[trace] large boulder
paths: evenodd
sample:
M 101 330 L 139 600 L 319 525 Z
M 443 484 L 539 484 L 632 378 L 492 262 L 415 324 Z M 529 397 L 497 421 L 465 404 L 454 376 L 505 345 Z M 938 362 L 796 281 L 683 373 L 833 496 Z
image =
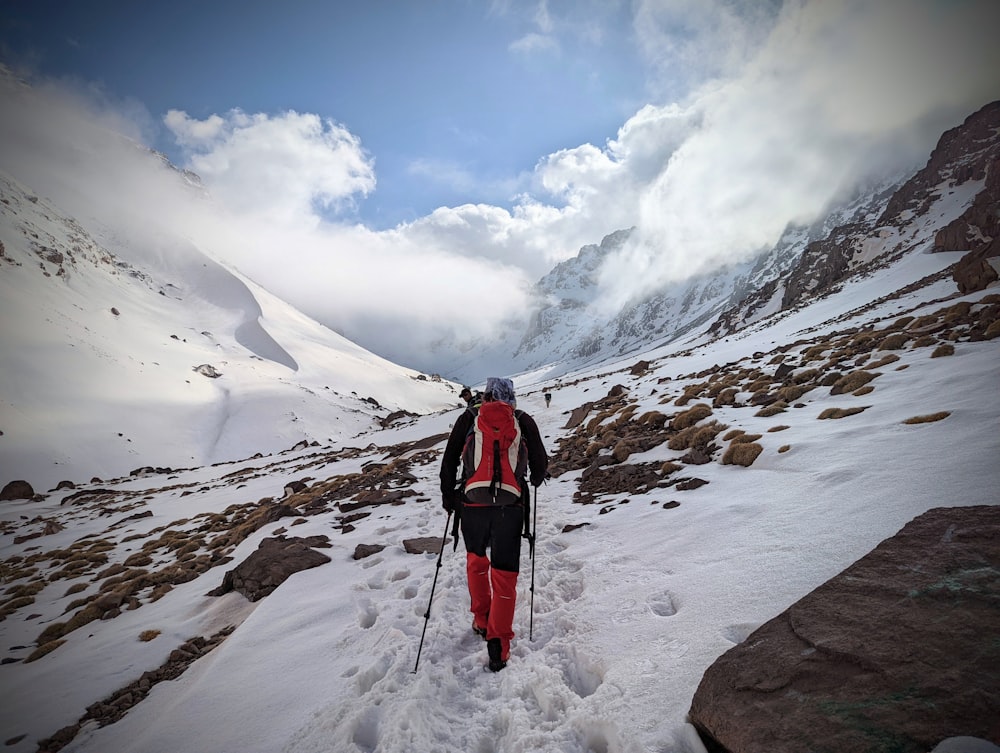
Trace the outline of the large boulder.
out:
M 32 487 L 27 481 L 21 480 L 15 480 L 6 484 L 0 492 L 0 500 L 6 500 L 29 499 L 33 498 L 35 493 Z
M 926 753 L 947 737 L 968 736 L 1000 742 L 1000 559 L 1000 506 L 933 509 L 914 519 L 899 532 L 725 653 L 706 671 L 693 699 L 689 717 L 711 751 L 789 753 L 808 751 Z
M 235 590 L 243 594 L 250 601 L 260 600 L 271 593 L 290 576 L 296 572 L 330 562 L 329 556 L 316 551 L 311 547 L 330 547 L 329 540 L 324 534 L 307 538 L 287 537 L 281 536 L 264 539 L 256 550 L 249 555 L 247 559 L 225 574 L 222 585 L 208 594 L 212 596 L 218 596 Z

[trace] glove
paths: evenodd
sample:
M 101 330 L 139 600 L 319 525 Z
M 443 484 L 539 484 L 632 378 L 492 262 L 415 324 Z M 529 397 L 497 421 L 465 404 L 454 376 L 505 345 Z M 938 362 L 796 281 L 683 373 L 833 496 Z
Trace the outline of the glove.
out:
M 453 493 L 450 495 L 442 492 L 442 506 L 445 511 L 449 513 L 454 512 L 459 505 Z
M 530 480 L 531 484 L 536 487 L 540 486 L 548 477 L 547 472 L 542 474 L 532 474 Z

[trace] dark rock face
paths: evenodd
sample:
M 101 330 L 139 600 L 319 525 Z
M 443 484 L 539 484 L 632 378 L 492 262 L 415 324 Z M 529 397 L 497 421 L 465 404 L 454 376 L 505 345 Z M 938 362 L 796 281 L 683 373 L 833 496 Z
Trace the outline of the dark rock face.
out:
M 937 508 L 919 516 L 856 563 L 790 607 L 719 658 L 704 675 L 692 703 L 690 718 L 711 751 L 790 753 L 806 751 L 926 753 L 944 738 L 962 734 L 1000 742 L 1000 643 L 997 638 L 1000 621 L 1000 505 L 959 508 Z
M 6 484 L 0 492 L 0 500 L 31 499 L 34 495 L 34 491 L 31 485 L 27 482 L 23 480 L 15 480 Z
M 328 563 L 330 558 L 310 547 L 330 547 L 328 536 L 314 536 L 306 538 L 288 538 L 280 537 L 264 539 L 256 550 L 235 568 L 226 573 L 221 586 L 208 594 L 215 597 L 236 589 L 251 601 L 261 600 L 272 592 L 291 575 L 296 572 Z

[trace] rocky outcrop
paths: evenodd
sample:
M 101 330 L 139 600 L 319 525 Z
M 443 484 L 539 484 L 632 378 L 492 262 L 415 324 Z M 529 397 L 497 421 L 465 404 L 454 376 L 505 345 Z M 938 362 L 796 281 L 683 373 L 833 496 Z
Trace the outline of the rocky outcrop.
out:
M 30 499 L 35 495 L 34 491 L 32 487 L 27 481 L 21 480 L 15 480 L 6 484 L 0 492 L 0 500 L 7 500 Z
M 1000 622 L 1000 505 L 936 509 L 919 516 L 856 563 L 772 619 L 718 659 L 705 673 L 692 702 L 690 718 L 711 751 L 791 753 L 819 749 L 850 753 L 891 750 L 901 753 L 925 753 L 945 738 L 963 734 L 1000 742 L 1000 645 L 996 640 L 996 627 Z
M 311 547 L 330 547 L 328 536 L 319 535 L 305 538 L 288 538 L 281 536 L 263 539 L 257 550 L 235 568 L 227 572 L 220 587 L 210 592 L 210 596 L 219 596 L 234 590 L 241 592 L 249 601 L 258 601 L 271 593 L 292 574 L 327 563 L 331 559 Z

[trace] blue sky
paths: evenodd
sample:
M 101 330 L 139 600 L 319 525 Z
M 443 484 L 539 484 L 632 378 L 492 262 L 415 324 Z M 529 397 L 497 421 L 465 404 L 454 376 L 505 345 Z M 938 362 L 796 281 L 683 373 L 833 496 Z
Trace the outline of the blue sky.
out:
M 422 216 L 437 207 L 480 201 L 508 206 L 539 159 L 553 151 L 585 143 L 604 144 L 647 99 L 647 87 L 628 3 L 492 3 L 467 0 L 344 2 L 190 2 L 78 2 L 29 0 L 5 3 L 2 50 L 7 58 L 49 75 L 73 76 L 101 85 L 111 98 L 138 100 L 149 112 L 153 143 L 180 164 L 185 157 L 159 119 L 171 108 L 200 119 L 236 108 L 248 113 L 293 111 L 316 114 L 345 126 L 374 160 L 378 187 L 353 207 L 361 220 L 374 227 L 386 227 Z
M 70 2 L 6 0 L 0 11 L 0 62 L 32 85 L 28 89 L 0 76 L 0 168 L 78 217 L 115 218 L 175 233 L 247 275 L 322 323 L 395 362 L 433 372 L 504 328 L 525 327 L 541 304 L 532 286 L 554 266 L 619 229 L 635 227 L 630 241 L 596 270 L 593 317 L 612 317 L 623 305 L 697 273 L 748 260 L 774 244 L 789 225 L 813 222 L 867 178 L 916 171 L 925 161 L 942 133 L 1000 95 L 1000 2 L 993 0 L 427 0 L 423 2 Z M 174 164 L 198 173 L 211 201 L 191 204 L 190 190 L 154 160 L 136 163 L 132 141 L 163 151 Z M 488 280 L 491 306 L 483 309 L 479 279 Z

